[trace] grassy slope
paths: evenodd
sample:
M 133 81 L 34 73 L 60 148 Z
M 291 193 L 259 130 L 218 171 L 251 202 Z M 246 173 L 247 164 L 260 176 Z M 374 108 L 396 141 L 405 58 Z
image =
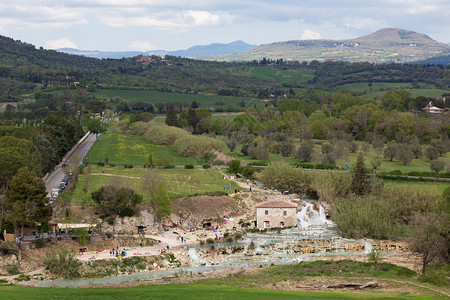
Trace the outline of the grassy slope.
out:
M 233 182 L 230 185 L 230 189 L 226 190 L 224 189 L 227 185 L 229 181 L 224 181 L 219 171 L 210 169 L 150 169 L 139 168 L 127 169 L 118 167 L 114 168 L 104 168 L 92 166 L 92 174 L 96 173 L 98 175 L 91 175 L 90 178 L 86 200 L 84 201 L 85 196 L 83 190 L 86 180 L 86 174 L 79 175 L 76 184 L 70 192 L 73 205 L 93 205 L 90 195 L 90 193 L 97 190 L 102 186 L 108 184 L 114 178 L 111 176 L 102 175 L 100 171 L 104 170 L 105 174 L 120 175 L 124 183 L 133 187 L 136 191 L 144 196 L 144 201 L 150 201 L 148 193 L 142 185 L 141 177 L 144 177 L 146 173 L 152 173 L 165 180 L 167 184 L 167 190 L 171 198 L 175 198 L 184 197 L 221 191 L 232 192 L 239 187 Z
M 216 102 L 224 102 L 237 107 L 239 102 L 244 101 L 247 107 L 252 106 L 256 103 L 258 105 L 262 105 L 261 101 L 257 99 L 238 97 L 230 97 L 214 95 L 188 94 L 169 93 L 148 91 L 130 90 L 111 90 L 103 89 L 101 90 L 97 90 L 94 94 L 95 96 L 100 98 L 105 97 L 112 98 L 117 96 L 125 100 L 129 100 L 135 102 L 141 101 L 153 104 L 161 102 L 173 103 L 178 102 L 190 104 L 194 100 L 200 103 L 201 107 L 210 107 Z
M 109 163 L 118 164 L 146 164 L 150 153 L 153 157 L 154 165 L 167 164 L 181 165 L 192 164 L 196 165 L 205 163 L 200 159 L 191 158 L 180 155 L 173 147 L 160 145 L 155 145 L 149 142 L 142 136 L 131 135 L 115 132 L 110 130 L 106 133 L 99 136 L 98 140 L 92 147 L 88 153 L 89 160 L 95 163 L 99 162 L 101 157 L 103 162 L 107 156 L 109 160 Z
M 0 286 L 0 299 L 13 299 L 17 300 L 24 299 L 81 299 L 85 300 L 96 299 L 166 299 L 256 299 L 260 300 L 265 299 L 368 299 L 421 299 L 425 300 L 432 299 L 442 299 L 441 297 L 433 295 L 393 294 L 360 293 L 342 292 L 295 292 L 289 291 L 252 289 L 237 287 L 214 286 L 202 284 L 169 284 L 165 285 L 145 285 L 134 287 L 110 288 L 88 288 L 84 289 L 66 288 L 38 288 L 14 286 Z

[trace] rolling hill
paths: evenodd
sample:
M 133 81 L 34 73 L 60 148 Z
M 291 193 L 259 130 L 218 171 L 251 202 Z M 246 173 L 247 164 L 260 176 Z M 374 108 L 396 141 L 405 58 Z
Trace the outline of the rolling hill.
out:
M 377 63 L 391 63 L 389 62 L 402 63 L 424 60 L 432 57 L 445 55 L 450 53 L 450 46 L 446 44 L 438 42 L 423 34 L 407 30 L 392 28 L 385 28 L 368 35 L 353 39 L 341 40 L 300 40 L 281 42 L 261 45 L 241 53 L 211 57 L 210 59 L 230 61 L 246 61 L 263 58 L 307 61 L 316 60 L 323 61 L 327 60 L 336 61 L 348 61 L 352 62 L 365 61 Z
M 57 51 L 76 55 L 82 55 L 87 57 L 98 58 L 100 59 L 105 58 L 119 59 L 123 58 L 132 57 L 139 55 L 151 56 L 152 55 L 161 55 L 159 56 L 169 55 L 185 57 L 191 58 L 209 56 L 233 54 L 243 52 L 255 47 L 255 45 L 251 45 L 241 41 L 235 41 L 227 44 L 221 43 L 214 43 L 207 45 L 197 45 L 184 50 L 167 51 L 165 50 L 154 50 L 145 52 L 133 51 L 111 51 L 89 50 L 82 50 L 70 48 L 65 48 L 57 49 Z

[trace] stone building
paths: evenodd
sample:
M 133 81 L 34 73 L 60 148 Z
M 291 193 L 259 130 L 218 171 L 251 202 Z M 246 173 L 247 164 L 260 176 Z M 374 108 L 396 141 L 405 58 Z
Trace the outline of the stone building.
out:
M 281 200 L 274 200 L 270 201 L 266 201 L 256 205 L 256 223 L 258 228 L 269 228 L 286 227 L 297 226 L 298 224 L 296 216 L 297 208 L 297 204 L 292 202 Z

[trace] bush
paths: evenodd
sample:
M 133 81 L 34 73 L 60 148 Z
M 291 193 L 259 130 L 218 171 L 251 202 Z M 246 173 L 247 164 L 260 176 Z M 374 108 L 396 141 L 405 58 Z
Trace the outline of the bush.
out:
M 203 167 L 203 169 L 207 169 L 211 168 L 211 165 L 209 164 L 205 164 L 201 167 Z
M 109 240 L 112 236 L 112 234 L 108 232 L 107 234 L 106 232 L 106 236 Z
M 7 264 L 6 269 L 7 273 L 11 275 L 16 275 L 20 273 L 18 269 L 18 263 L 14 263 L 12 264 Z
M 220 140 L 213 138 L 205 136 L 197 136 L 185 134 L 176 141 L 173 147 L 182 155 L 190 157 L 201 158 L 207 153 L 211 152 L 214 150 L 225 153 L 228 149 L 224 142 Z
M 439 206 L 440 198 L 427 190 L 415 189 L 411 187 L 399 187 L 386 189 L 379 195 L 362 197 L 354 196 L 340 199 L 333 203 L 333 214 L 332 219 L 336 222 L 339 232 L 346 237 L 361 238 L 365 237 L 379 239 L 396 239 L 406 234 L 406 228 L 411 220 L 414 213 L 422 213 L 430 211 Z
M 126 208 L 121 211 L 120 212 L 118 215 L 123 218 L 126 217 L 131 217 L 135 215 L 135 211 L 133 209 L 129 208 Z
M 0 242 L 0 253 L 1 255 L 5 255 L 18 254 L 19 252 L 19 247 L 13 242 Z
M 175 165 L 167 164 L 165 164 L 164 167 L 166 169 L 174 169 L 175 167 Z
M 34 242 L 37 248 L 41 248 L 45 246 L 45 240 L 43 238 L 39 238 L 34 241 Z
M 103 162 L 98 162 L 97 165 L 100 166 L 105 166 L 105 163 Z
M 187 169 L 194 169 L 194 165 L 192 165 L 188 164 L 190 165 L 185 165 L 184 168 Z
M 54 275 L 68 279 L 78 277 L 79 275 L 79 268 L 81 264 L 75 256 L 75 253 L 71 252 L 65 248 L 59 248 L 59 249 L 46 253 L 46 257 L 43 262 L 49 272 Z
M 208 238 L 207 240 L 206 238 L 206 243 L 209 244 L 213 244 L 214 243 L 214 239 L 210 238 Z
M 112 164 L 109 164 L 110 167 L 116 167 L 116 164 L 110 163 Z

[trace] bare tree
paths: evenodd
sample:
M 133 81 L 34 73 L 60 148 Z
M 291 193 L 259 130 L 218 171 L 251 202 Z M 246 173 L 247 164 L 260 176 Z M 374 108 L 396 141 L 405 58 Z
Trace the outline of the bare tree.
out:
M 448 213 L 440 213 L 430 212 L 423 214 L 416 214 L 413 216 L 412 223 L 413 226 L 410 235 L 409 242 L 412 250 L 419 252 L 422 256 L 422 275 L 425 275 L 427 265 L 432 262 L 436 262 L 448 260 L 448 250 L 450 245 L 448 237 L 450 232 L 450 219 Z

